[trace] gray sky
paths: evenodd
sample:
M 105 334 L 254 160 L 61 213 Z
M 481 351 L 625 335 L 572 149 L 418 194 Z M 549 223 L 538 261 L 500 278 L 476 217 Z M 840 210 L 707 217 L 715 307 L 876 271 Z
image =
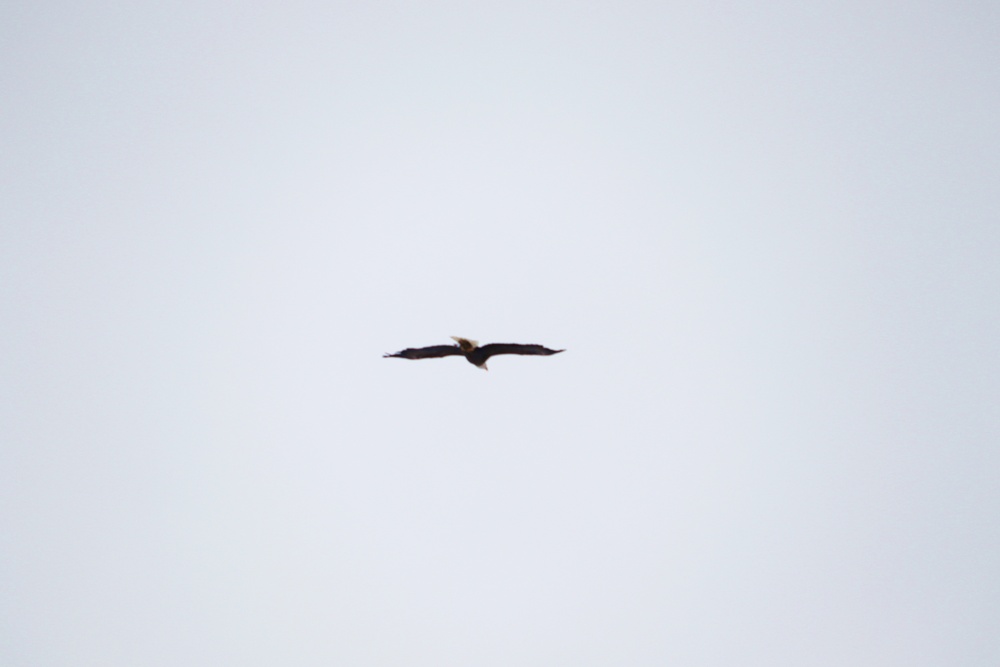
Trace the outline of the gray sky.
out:
M 993 3 L 902 3 L 456 3 L 5 3 L 0 14 L 0 661 L 5 665 L 373 665 L 994 666 L 1000 662 L 1000 310 L 1000 17 Z M 447 343 L 449 335 L 568 348 L 555 358 L 496 357 L 487 374 L 458 359 L 415 362 L 380 357 L 404 347 Z

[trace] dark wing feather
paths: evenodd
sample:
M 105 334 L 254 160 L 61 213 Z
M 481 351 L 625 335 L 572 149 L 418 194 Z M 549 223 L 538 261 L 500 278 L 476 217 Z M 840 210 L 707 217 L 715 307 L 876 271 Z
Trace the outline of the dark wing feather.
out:
M 396 357 L 408 359 L 416 359 L 437 358 L 449 356 L 464 356 L 459 347 L 455 345 L 440 345 L 420 348 L 408 348 L 392 354 L 385 354 L 384 357 Z
M 546 356 L 555 354 L 565 351 L 550 349 L 542 345 L 532 344 L 493 343 L 479 347 L 475 352 L 479 352 L 484 360 L 496 355 L 508 354 L 529 355 L 541 355 Z

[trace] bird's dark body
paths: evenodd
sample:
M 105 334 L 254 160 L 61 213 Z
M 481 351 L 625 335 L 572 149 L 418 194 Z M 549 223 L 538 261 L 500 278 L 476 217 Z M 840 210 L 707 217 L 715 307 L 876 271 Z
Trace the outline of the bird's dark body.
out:
M 486 362 L 491 356 L 507 354 L 550 356 L 561 352 L 565 350 L 553 350 L 541 345 L 531 344 L 496 343 L 485 345 L 480 347 L 473 341 L 459 338 L 455 338 L 459 345 L 444 345 L 419 348 L 408 348 L 392 354 L 385 354 L 384 357 L 393 357 L 409 359 L 415 359 L 438 358 L 448 356 L 464 356 L 469 363 L 486 370 Z

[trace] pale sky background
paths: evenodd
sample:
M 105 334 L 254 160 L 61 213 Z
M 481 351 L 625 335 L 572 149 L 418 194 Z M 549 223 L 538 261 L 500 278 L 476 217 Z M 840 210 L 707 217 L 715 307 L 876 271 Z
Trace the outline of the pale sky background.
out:
M 0 661 L 5 667 L 44 666 L 824 666 L 998 666 L 1000 651 L 1000 5 L 984 2 L 433 3 L 364 2 L 198 3 L 5 2 L 0 13 Z M 420 362 L 380 358 L 403 347 L 449 343 L 448 335 L 567 348 L 556 358 L 496 357 L 486 373 L 457 358 Z

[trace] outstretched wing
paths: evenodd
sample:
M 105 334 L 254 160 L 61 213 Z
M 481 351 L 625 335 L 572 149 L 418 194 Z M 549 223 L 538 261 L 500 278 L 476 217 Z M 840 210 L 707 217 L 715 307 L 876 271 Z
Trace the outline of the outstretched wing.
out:
M 409 359 L 416 359 L 437 358 L 449 356 L 464 356 L 459 347 L 454 345 L 440 345 L 420 348 L 408 348 L 392 354 L 385 354 L 383 358 L 394 357 Z
M 477 348 L 476 352 L 479 352 L 484 360 L 496 355 L 508 354 L 529 355 L 539 355 L 546 356 L 555 354 L 565 351 L 550 349 L 542 345 L 529 344 L 493 343 Z

